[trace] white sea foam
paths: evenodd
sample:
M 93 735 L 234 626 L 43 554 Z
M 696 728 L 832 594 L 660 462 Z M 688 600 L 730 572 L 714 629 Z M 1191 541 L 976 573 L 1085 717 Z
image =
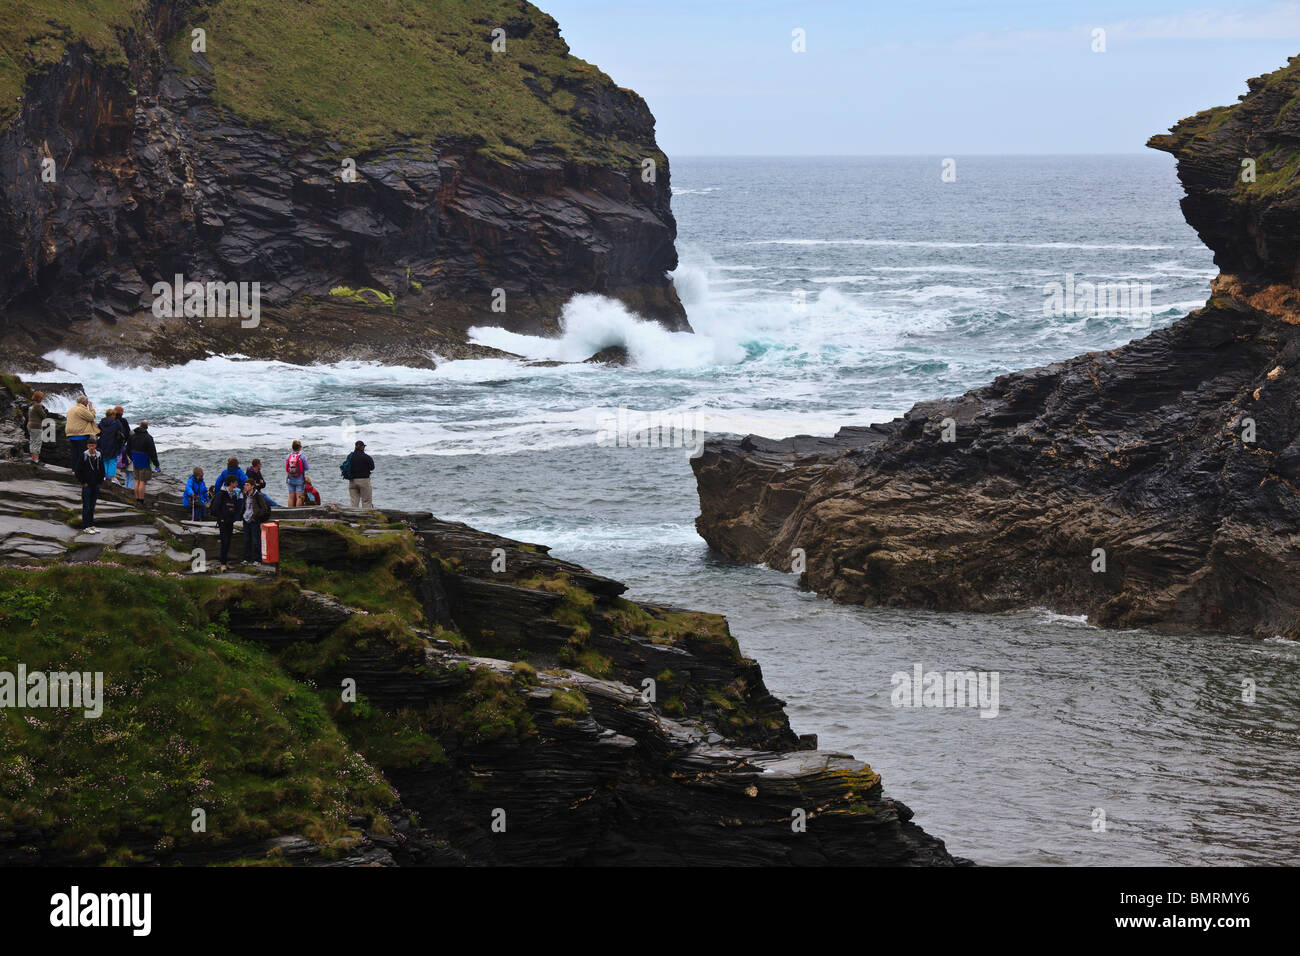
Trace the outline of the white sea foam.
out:
M 1040 284 L 1024 273 L 959 263 L 873 265 L 849 249 L 790 253 L 795 262 L 721 261 L 687 244 L 672 279 L 696 332 L 679 334 L 642 319 L 618 301 L 595 295 L 578 295 L 565 307 L 558 336 L 527 336 L 492 327 L 473 328 L 472 339 L 524 357 L 437 361 L 436 370 L 353 362 L 304 367 L 228 354 L 169 368 L 114 368 L 102 360 L 57 353 L 48 356 L 60 370 L 34 376 L 83 382 L 98 410 L 121 402 L 133 422 L 149 417 L 162 446 L 221 451 L 233 447 L 279 448 L 298 437 L 317 453 L 340 450 L 357 434 L 385 455 L 508 454 L 594 445 L 600 418 L 619 408 L 685 416 L 706 434 L 831 435 L 843 425 L 888 421 L 928 394 L 959 389 L 1026 364 L 1023 356 L 998 358 L 962 351 L 965 337 L 1003 334 L 1028 347 L 1041 343 L 1069 354 L 1097 339 L 1097 322 L 1086 317 L 1040 325 Z M 612 344 L 626 347 L 631 359 L 626 369 L 582 364 L 582 360 Z M 1141 330 L 1121 316 L 1112 326 L 1118 344 Z M 1201 305 L 1197 300 L 1157 306 L 1167 312 Z M 548 368 L 529 364 L 541 359 L 571 363 Z M 1006 328 L 1019 320 L 1026 324 L 1020 335 Z M 50 403 L 62 412 L 71 398 Z
M 862 239 L 792 239 L 749 240 L 745 245 L 830 246 L 870 246 L 950 249 L 973 248 L 1003 248 L 1058 249 L 1113 251 L 1120 250 L 1151 251 L 1177 249 L 1186 247 L 1166 244 L 1035 242 L 984 241 L 978 242 L 923 240 Z
M 630 312 L 621 302 L 600 295 L 585 294 L 576 296 L 567 303 L 560 318 L 561 335 L 555 338 L 526 335 L 492 327 L 474 327 L 469 330 L 471 341 L 523 355 L 530 359 L 579 362 L 608 347 L 621 346 L 627 349 L 631 363 L 639 369 L 681 368 L 696 367 L 738 360 L 739 356 L 719 355 L 714 342 L 705 337 L 683 332 L 671 332 L 656 322 L 644 320 Z

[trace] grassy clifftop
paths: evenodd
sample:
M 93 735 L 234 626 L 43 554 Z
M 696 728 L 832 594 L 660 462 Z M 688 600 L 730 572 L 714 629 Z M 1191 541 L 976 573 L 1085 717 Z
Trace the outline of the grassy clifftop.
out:
M 18 827 L 57 835 L 54 849 L 70 858 L 136 863 L 142 839 L 156 852 L 205 850 L 296 832 L 341 851 L 358 838 L 358 818 L 377 828 L 387 826 L 381 810 L 397 801 L 390 784 L 345 741 L 316 691 L 287 676 L 264 650 L 237 638 L 196 599 L 195 582 L 105 565 L 35 571 L 0 568 L 0 670 L 103 672 L 106 703 L 99 718 L 88 720 L 77 709 L 0 710 L 0 816 L 6 830 Z M 193 831 L 193 808 L 206 812 L 206 831 Z
M 0 121 L 7 122 L 18 109 L 27 75 L 45 70 L 58 61 L 72 44 L 82 41 L 103 63 L 126 69 L 127 58 L 120 41 L 123 32 L 142 22 L 145 0 L 0 0 Z
M 427 142 L 443 137 L 481 137 L 488 149 L 509 156 L 547 139 L 573 158 L 657 156 L 645 107 L 634 93 L 620 89 L 599 69 L 571 55 L 555 21 L 529 3 L 513 0 L 201 0 L 188 4 L 164 3 L 174 9 L 176 32 L 166 46 L 170 60 L 190 71 L 212 70 L 215 101 L 253 123 L 296 136 L 327 139 L 355 151 L 374 149 L 404 137 Z M 15 111 L 27 76 L 56 62 L 71 44 L 83 41 L 103 64 L 127 69 L 126 37 L 151 35 L 147 0 L 0 0 L 0 121 Z M 207 33 L 203 63 L 195 62 L 190 32 L 198 26 Z M 505 51 L 493 51 L 493 29 L 506 30 Z

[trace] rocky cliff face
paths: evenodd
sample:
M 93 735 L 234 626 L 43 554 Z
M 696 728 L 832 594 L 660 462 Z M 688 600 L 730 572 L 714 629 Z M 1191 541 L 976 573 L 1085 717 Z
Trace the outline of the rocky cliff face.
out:
M 278 511 L 281 571 L 246 567 L 219 574 L 216 528 L 185 520 L 174 478 L 157 478 L 162 493 L 147 512 L 133 507 L 124 489 L 107 486 L 93 537 L 78 531 L 79 489 L 63 467 L 31 467 L 13 442 L 25 403 L 19 382 L 0 386 L 0 534 L 0 671 L 22 662 L 30 672 L 71 666 L 107 674 L 104 713 L 99 723 L 47 710 L 30 726 L 18 711 L 0 708 L 0 863 L 208 863 L 232 860 L 341 865 L 514 864 L 953 865 L 942 843 L 913 824 L 909 808 L 884 794 L 878 773 L 848 755 L 817 750 L 815 737 L 795 735 L 755 662 L 743 656 L 721 616 L 624 600 L 623 585 L 547 555 L 547 550 L 420 514 L 315 508 Z M 190 831 L 193 807 L 207 808 L 209 832 Z
M 1295 127 L 1296 66 L 1254 81 L 1240 105 L 1198 114 L 1150 144 L 1174 152 L 1187 195 L 1182 208 L 1224 269 L 1205 308 L 1124 347 L 1005 376 L 960 398 L 921 403 L 893 423 L 843 430 L 832 439 L 711 441 L 695 466 L 702 510 L 696 526 L 711 545 L 738 559 L 788 569 L 804 561 L 802 582 L 838 602 L 992 611 L 1040 605 L 1109 625 L 1209 629 L 1300 638 L 1300 498 L 1300 424 L 1294 411 L 1300 398 L 1300 352 L 1294 174 L 1300 165 Z M 1260 175 L 1244 183 L 1242 159 L 1254 157 Z
M 1187 193 L 1181 204 L 1186 219 L 1215 254 L 1215 262 L 1221 270 L 1220 283 L 1251 294 L 1273 287 L 1273 300 L 1260 303 L 1279 314 L 1280 299 L 1293 298 L 1300 281 L 1300 231 L 1296 227 L 1296 213 L 1300 206 L 1300 184 L 1295 177 L 1300 168 L 1300 112 L 1296 109 L 1300 86 L 1300 58 L 1293 57 L 1285 68 L 1247 81 L 1248 91 L 1238 104 L 1205 110 L 1176 124 L 1168 134 L 1153 136 L 1147 145 L 1178 157 L 1178 175 Z
M 532 332 L 554 330 L 562 305 L 576 292 L 605 294 L 676 330 L 688 325 L 667 273 L 676 266 L 667 161 L 654 143 L 653 118 L 641 98 L 569 55 L 555 21 L 526 3 L 485 0 L 470 5 L 403 1 L 395 23 L 356 22 L 316 49 L 295 26 L 304 18 L 366 16 L 347 6 L 286 3 L 259 13 L 243 0 L 153 0 L 112 23 L 110 40 L 67 42 L 74 29 L 26 41 L 33 48 L 18 107 L 0 131 L 0 336 L 13 360 L 28 365 L 44 350 L 64 348 L 125 361 L 178 362 L 216 352 L 314 362 L 350 358 L 428 364 L 427 349 L 445 355 L 471 354 L 462 332 L 474 323 Z M 212 314 L 161 317 L 152 312 L 155 285 L 180 275 L 188 282 L 260 283 L 258 326 Z M 49 22 L 77 21 L 56 2 Z M 192 29 L 206 29 L 204 52 L 193 50 Z M 277 87 L 277 74 L 303 81 L 303 89 Z M 653 182 L 642 174 L 646 160 L 654 161 Z

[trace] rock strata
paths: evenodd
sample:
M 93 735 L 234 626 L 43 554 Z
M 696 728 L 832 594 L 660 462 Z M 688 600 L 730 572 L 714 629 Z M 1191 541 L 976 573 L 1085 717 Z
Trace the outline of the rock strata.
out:
M 522 146 L 493 151 L 475 137 L 419 129 L 353 148 L 336 141 L 330 128 L 280 130 L 274 120 L 253 122 L 213 98 L 231 64 L 170 41 L 204 18 L 199 4 L 154 0 L 114 50 L 126 64 L 106 62 L 104 53 L 63 37 L 66 53 L 28 75 L 18 110 L 0 130 L 0 335 L 11 364 L 38 368 L 42 354 L 57 348 L 138 364 L 178 363 L 219 353 L 307 362 L 359 359 L 428 366 L 434 359 L 498 354 L 466 343 L 466 328 L 497 324 L 528 333 L 554 332 L 564 303 L 575 293 L 602 293 L 675 330 L 689 327 L 667 273 L 676 266 L 669 166 L 654 142 L 654 120 L 643 100 L 569 55 L 554 20 L 520 2 L 508 32 L 552 56 L 567 71 L 508 92 L 549 103 L 576 141 L 563 146 L 508 130 Z M 247 315 L 160 316 L 153 311 L 154 285 L 177 277 L 200 283 L 259 283 L 260 309 L 255 327 Z M 642 156 L 657 159 L 653 180 L 642 176 Z M 49 159 L 55 160 L 56 181 L 41 178 Z M 247 0 L 217 0 L 212 5 L 238 6 Z
M 5 573 L 20 573 L 38 596 L 51 570 L 63 587 L 69 567 L 86 563 L 125 586 L 135 575 L 173 583 L 195 603 L 191 611 L 270 655 L 268 666 L 325 701 L 332 724 L 399 799 L 378 815 L 356 807 L 350 835 L 332 842 L 294 832 L 236 834 L 211 846 L 194 840 L 153 823 L 150 807 L 123 803 L 112 853 L 118 861 L 189 864 L 272 859 L 303 865 L 623 864 L 948 865 L 961 862 L 911 821 L 912 811 L 883 792 L 879 775 L 849 755 L 817 750 L 815 737 L 793 733 L 781 702 L 766 689 L 758 663 L 743 657 L 722 616 L 626 600 L 624 585 L 550 556 L 544 546 L 514 541 L 421 513 L 310 508 L 278 511 L 282 565 L 217 573 L 215 527 L 186 521 L 175 482 L 161 475 L 148 511 L 133 506 L 125 489 L 107 485 L 99 513 L 100 536 L 78 530 L 79 489 L 67 470 L 54 464 L 39 471 L 12 454 L 0 462 L 0 611 L 6 613 Z M 0 826 L 0 863 L 98 862 L 108 850 L 80 847 L 59 829 L 28 822 Z M 0 387 L 0 419 L 13 417 L 22 397 Z M 82 666 L 93 670 L 99 643 L 75 649 Z M 336 688 L 355 681 L 359 704 L 340 703 Z
M 842 429 L 834 438 L 713 440 L 693 463 L 702 505 L 697 528 L 710 545 L 735 558 L 788 570 L 803 562 L 801 583 L 839 602 L 993 612 L 1040 605 L 1114 627 L 1192 628 L 1300 638 L 1300 419 L 1300 307 L 1294 171 L 1300 163 L 1291 105 L 1300 85 L 1294 63 L 1276 74 L 1254 80 L 1240 104 L 1192 116 L 1151 144 L 1177 155 L 1186 214 L 1224 269 L 1205 308 L 1123 347 L 1004 376 L 957 398 L 923 402 L 892 423 Z M 1243 157 L 1258 157 L 1259 177 L 1242 183 Z

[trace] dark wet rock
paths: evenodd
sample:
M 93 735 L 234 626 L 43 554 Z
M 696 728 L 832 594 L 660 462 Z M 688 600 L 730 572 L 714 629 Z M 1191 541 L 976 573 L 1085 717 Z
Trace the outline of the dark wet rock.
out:
M 159 849 L 160 831 L 137 827 L 124 807 L 121 840 L 140 862 L 195 864 L 270 858 L 301 865 L 634 864 L 955 865 L 942 843 L 912 823 L 910 811 L 884 793 L 879 775 L 848 755 L 817 751 L 815 737 L 793 733 L 781 702 L 766 689 L 759 664 L 743 656 L 722 616 L 624 600 L 625 585 L 549 555 L 545 546 L 511 540 L 419 512 L 352 512 L 334 508 L 278 509 L 282 553 L 293 566 L 217 573 L 215 527 L 183 519 L 177 480 L 164 475 L 147 511 L 133 507 L 124 488 L 107 488 L 102 506 L 115 519 L 100 537 L 82 536 L 72 525 L 80 490 L 66 468 L 42 469 L 0 460 L 0 564 L 91 561 L 133 572 L 192 580 L 203 608 L 236 635 L 264 646 L 283 671 L 313 687 L 336 688 L 350 678 L 366 701 L 368 717 L 336 716 L 345 732 L 382 718 L 392 739 L 437 741 L 437 756 L 412 759 L 373 731 L 350 739 L 401 796 L 382 827 L 358 819 L 363 838 L 339 854 L 295 833 L 203 852 Z M 0 863 L 72 863 L 49 831 L 0 824 Z M 412 619 L 349 604 L 356 576 L 403 582 L 419 609 Z M 195 572 L 194 551 L 204 553 L 207 571 Z M 49 546 L 50 554 L 32 555 L 30 545 Z M 493 830 L 501 811 L 507 828 Z
M 626 366 L 630 360 L 630 356 L 625 346 L 615 345 L 600 350 L 584 361 L 587 363 Z
M 667 273 L 676 266 L 669 169 L 661 164 L 656 183 L 643 182 L 637 165 L 572 159 L 540 140 L 519 160 L 494 157 L 472 141 L 448 138 L 431 148 L 399 140 L 357 158 L 357 182 L 342 181 L 342 153 L 327 144 L 301 142 L 254 126 L 213 104 L 210 71 L 183 72 L 168 60 L 166 39 L 185 19 L 182 4 L 159 2 L 155 36 L 134 37 L 127 78 L 74 45 L 52 69 L 29 78 L 19 115 L 0 132 L 0 338 L 11 366 L 42 366 L 40 356 L 56 347 L 133 364 L 178 363 L 216 353 L 312 363 L 354 359 L 429 367 L 435 354 L 450 358 L 500 354 L 468 343 L 464 331 L 472 325 L 500 325 L 521 332 L 555 331 L 562 306 L 574 293 L 593 292 L 619 299 L 635 312 L 677 330 L 689 325 Z M 260 282 L 260 325 L 245 329 L 238 318 L 159 318 L 152 313 L 153 286 L 179 275 L 192 282 Z M 581 116 L 594 143 L 611 133 L 655 156 L 653 117 L 639 96 L 613 87 L 583 103 Z M 59 157 L 57 183 L 41 182 L 41 159 Z M 493 309 L 498 289 L 505 294 L 505 312 Z
M 696 526 L 711 546 L 737 559 L 788 570 L 806 561 L 801 583 L 842 603 L 996 612 L 1040 605 L 1109 626 L 1215 630 L 1300 637 L 1300 539 L 1300 417 L 1300 313 L 1295 282 L 1300 237 L 1288 188 L 1256 191 L 1233 184 L 1244 156 L 1282 148 L 1279 163 L 1300 155 L 1282 101 L 1298 90 L 1293 68 L 1255 82 L 1240 106 L 1199 114 L 1151 144 L 1175 153 L 1187 196 L 1182 206 L 1225 270 L 1205 308 L 1126 346 L 1004 376 L 958 398 L 924 402 L 890 423 L 842 429 L 834 438 L 713 440 L 693 463 L 702 507 Z
M 1207 109 L 1178 123 L 1166 134 L 1154 135 L 1147 145 L 1177 156 L 1179 177 L 1187 194 L 1180 204 L 1187 220 L 1213 252 L 1222 274 L 1219 283 L 1246 287 L 1253 295 L 1273 287 L 1268 300 L 1258 304 L 1269 312 L 1294 316 L 1300 297 L 1294 289 L 1300 282 L 1300 231 L 1296 227 L 1296 215 L 1300 207 L 1300 181 L 1296 177 L 1296 161 L 1300 154 L 1300 118 L 1292 107 L 1300 91 L 1300 57 L 1291 57 L 1283 69 L 1247 81 L 1248 90 L 1237 104 Z

